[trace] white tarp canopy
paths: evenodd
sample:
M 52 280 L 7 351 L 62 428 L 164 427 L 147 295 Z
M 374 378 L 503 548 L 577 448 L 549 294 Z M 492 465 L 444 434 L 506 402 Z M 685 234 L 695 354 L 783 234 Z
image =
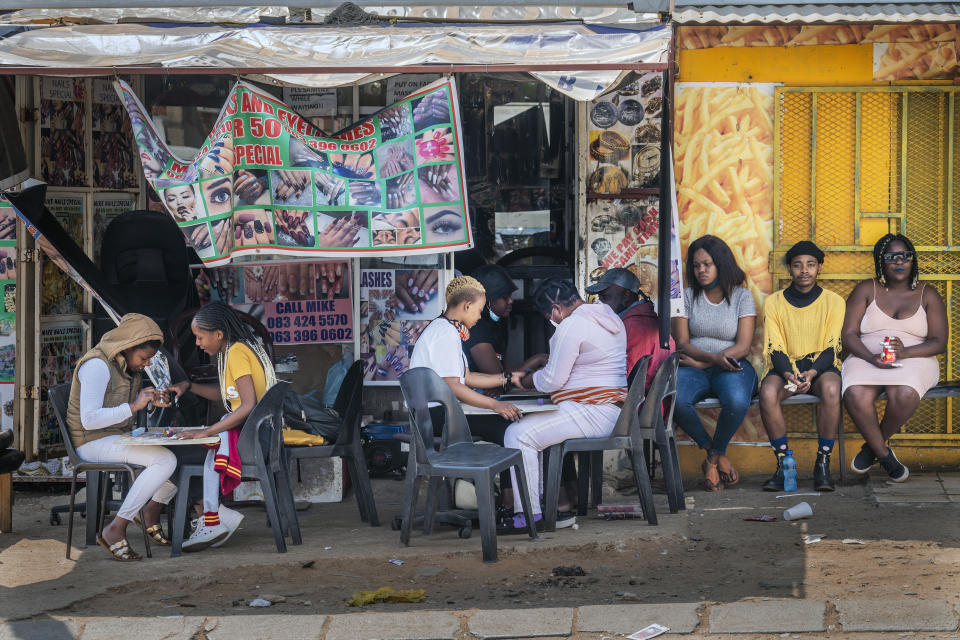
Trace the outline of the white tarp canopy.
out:
M 134 73 L 145 67 L 216 70 L 265 79 L 269 82 L 307 87 L 329 87 L 363 83 L 405 71 L 405 67 L 436 65 L 436 72 L 452 71 L 454 65 L 490 65 L 490 71 L 507 71 L 509 66 L 528 73 L 577 100 L 590 100 L 618 81 L 622 74 L 638 65 L 667 65 L 672 28 L 663 24 L 644 29 L 566 23 L 552 24 L 336 26 L 302 25 L 175 25 L 129 24 L 67 26 L 32 29 L 14 29 L 0 41 L 0 64 L 41 75 L 97 74 Z M 609 69 L 585 68 L 607 65 Z

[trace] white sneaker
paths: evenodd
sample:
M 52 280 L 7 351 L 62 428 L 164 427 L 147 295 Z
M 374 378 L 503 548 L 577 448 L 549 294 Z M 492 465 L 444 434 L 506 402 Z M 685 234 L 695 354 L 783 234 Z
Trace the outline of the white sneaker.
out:
M 182 550 L 188 552 L 198 551 L 206 548 L 212 544 L 222 540 L 229 536 L 229 531 L 222 523 L 212 526 L 207 526 L 201 517 L 198 526 L 187 540 L 182 544 Z
M 558 529 L 568 528 L 576 524 L 576 515 L 574 511 L 561 512 L 558 513 L 555 527 Z
M 211 545 L 211 547 L 217 548 L 224 544 L 236 531 L 244 517 L 242 514 L 221 504 L 218 509 L 218 513 L 221 523 L 228 531 L 227 536 Z

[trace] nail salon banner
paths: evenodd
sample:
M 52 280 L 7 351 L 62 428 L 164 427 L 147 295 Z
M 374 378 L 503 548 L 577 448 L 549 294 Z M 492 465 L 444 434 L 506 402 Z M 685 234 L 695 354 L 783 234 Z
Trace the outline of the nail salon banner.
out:
M 429 254 L 472 247 L 465 189 L 458 103 L 454 80 L 444 79 L 429 84 L 383 110 L 333 135 L 325 134 L 278 99 L 245 82 L 237 82 L 197 157 L 187 160 L 177 158 L 157 132 L 141 102 L 123 80 L 114 83 L 131 120 L 145 176 L 204 263 L 211 266 L 226 264 L 234 257 L 264 255 L 311 257 L 352 257 L 390 253 Z

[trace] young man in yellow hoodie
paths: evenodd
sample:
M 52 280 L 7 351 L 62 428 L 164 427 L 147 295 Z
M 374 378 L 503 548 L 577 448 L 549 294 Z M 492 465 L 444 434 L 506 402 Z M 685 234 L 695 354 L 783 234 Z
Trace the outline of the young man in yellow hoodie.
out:
M 777 470 L 763 486 L 764 491 L 784 491 L 782 461 L 788 448 L 787 432 L 781 406 L 782 400 L 797 393 L 812 393 L 821 399 L 817 422 L 818 436 L 817 458 L 814 467 L 814 488 L 819 491 L 834 491 L 834 484 L 830 474 L 830 460 L 841 412 L 840 339 L 845 310 L 844 300 L 835 293 L 821 288 L 817 282 L 824 260 L 824 253 L 812 242 L 800 241 L 786 253 L 785 261 L 792 279 L 790 286 L 769 296 L 764 303 L 764 357 L 767 372 L 760 386 L 760 409 L 765 428 L 777 458 Z

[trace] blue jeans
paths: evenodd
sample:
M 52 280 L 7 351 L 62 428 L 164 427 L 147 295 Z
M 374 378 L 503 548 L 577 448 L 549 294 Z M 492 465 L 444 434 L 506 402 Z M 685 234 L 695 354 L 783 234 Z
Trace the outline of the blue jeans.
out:
M 704 369 L 686 366 L 681 366 L 678 371 L 675 416 L 676 424 L 692 438 L 701 449 L 705 449 L 710 453 L 725 454 L 727 446 L 741 425 L 757 386 L 757 377 L 754 367 L 745 359 L 740 359 L 741 371 L 728 371 L 716 366 Z M 693 404 L 709 396 L 718 398 L 722 406 L 712 439 L 707 433 Z

